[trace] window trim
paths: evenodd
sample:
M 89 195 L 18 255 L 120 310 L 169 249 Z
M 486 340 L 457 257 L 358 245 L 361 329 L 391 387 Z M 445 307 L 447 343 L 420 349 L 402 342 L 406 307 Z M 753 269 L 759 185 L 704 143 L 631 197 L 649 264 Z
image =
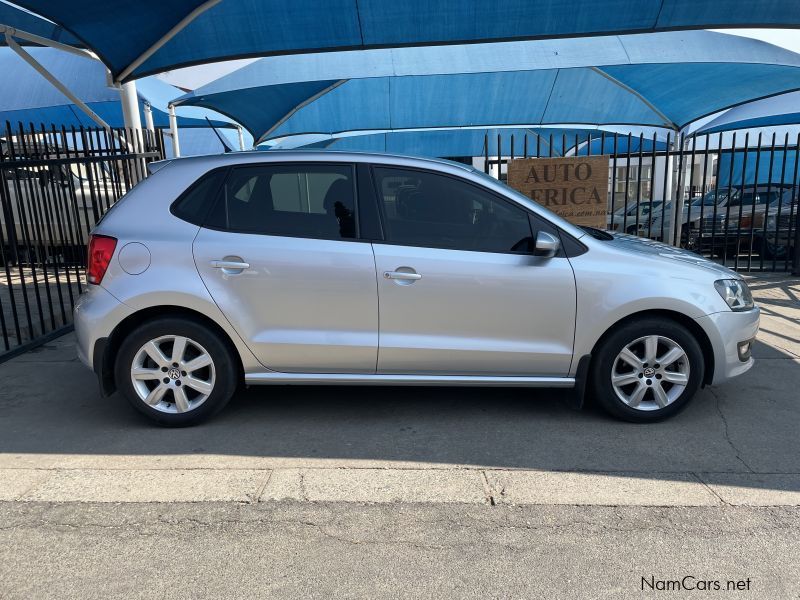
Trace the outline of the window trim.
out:
M 216 198 L 203 221 L 202 228 L 217 231 L 242 235 L 253 235 L 297 239 L 312 239 L 339 242 L 369 242 L 360 237 L 359 198 L 357 182 L 356 164 L 352 162 L 321 161 L 287 162 L 271 162 L 240 163 L 226 167 L 229 171 L 218 191 Z M 311 235 L 285 235 L 274 233 L 267 233 L 255 231 L 246 231 L 228 227 L 220 227 L 207 224 L 208 218 L 216 207 L 222 196 L 222 191 L 233 173 L 237 169 L 249 168 L 286 167 L 292 168 L 315 167 L 313 166 L 346 167 L 350 169 L 350 182 L 352 187 L 354 203 L 355 233 L 355 238 L 338 238 L 322 237 Z
M 526 214 L 532 242 L 535 243 L 531 221 L 531 215 L 536 218 L 542 218 L 533 211 L 494 191 L 469 180 L 449 173 L 416 167 L 401 166 L 379 163 L 370 163 L 369 167 L 373 186 L 374 200 L 378 205 L 378 212 L 381 223 L 381 229 L 383 233 L 383 239 L 372 241 L 384 244 L 405 247 L 425 248 L 463 252 L 473 252 L 489 254 L 502 254 L 512 256 L 535 256 L 534 251 L 522 252 L 483 250 L 472 250 L 457 248 L 450 248 L 420 244 L 394 242 L 387 239 L 385 208 L 382 199 L 382 192 L 378 187 L 378 181 L 374 168 L 384 168 L 417 172 L 436 175 L 449 178 L 469 185 L 504 203 L 520 210 Z M 553 227 L 560 232 L 559 228 L 547 221 Z
M 377 231 L 378 237 L 369 237 L 358 235 L 362 241 L 373 242 L 382 242 L 385 237 L 385 232 L 383 220 L 380 211 L 380 204 L 375 192 L 375 188 L 374 179 L 370 163 L 360 162 L 356 163 L 357 191 L 359 199 L 359 203 L 358 208 L 360 217 L 363 216 L 367 205 L 371 207 L 374 218 L 372 225 Z M 361 228 L 359 228 L 359 234 L 361 234 Z M 363 190 L 364 196 L 360 195 Z

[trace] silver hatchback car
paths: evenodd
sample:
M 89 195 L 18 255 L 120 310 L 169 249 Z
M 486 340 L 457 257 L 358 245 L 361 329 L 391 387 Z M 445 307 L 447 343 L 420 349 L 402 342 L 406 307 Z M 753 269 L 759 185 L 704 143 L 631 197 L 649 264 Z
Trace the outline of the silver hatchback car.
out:
M 572 388 L 569 398 L 580 406 L 585 392 L 616 417 L 641 423 L 671 416 L 686 405 L 701 385 L 716 384 L 747 371 L 753 364 L 750 350 L 760 318 L 745 282 L 736 273 L 697 256 L 648 240 L 576 227 L 490 177 L 457 163 L 397 156 L 325 152 L 254 152 L 156 162 L 153 173 L 118 202 L 95 228 L 89 245 L 88 288 L 74 309 L 79 356 L 98 376 L 105 396 L 119 389 L 134 407 L 163 426 L 196 423 L 224 407 L 239 384 L 481 385 Z

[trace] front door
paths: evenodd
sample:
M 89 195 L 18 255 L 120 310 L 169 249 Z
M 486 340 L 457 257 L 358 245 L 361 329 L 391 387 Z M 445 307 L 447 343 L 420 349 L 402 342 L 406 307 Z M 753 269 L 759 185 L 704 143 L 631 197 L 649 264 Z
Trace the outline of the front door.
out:
M 419 374 L 567 376 L 572 358 L 576 303 L 575 281 L 570 263 L 566 257 L 542 258 L 529 254 L 534 233 L 528 213 L 518 206 L 462 179 L 421 171 L 376 166 L 373 171 L 384 217 L 385 243 L 373 243 L 379 283 L 380 335 L 378 374 Z
M 229 175 L 214 210 L 194 241 L 194 258 L 200 274 L 216 303 L 262 364 L 274 371 L 320 373 L 375 373 L 378 341 L 378 308 L 374 260 L 370 243 L 358 242 L 352 166 L 313 164 L 299 165 L 264 165 L 236 167 Z

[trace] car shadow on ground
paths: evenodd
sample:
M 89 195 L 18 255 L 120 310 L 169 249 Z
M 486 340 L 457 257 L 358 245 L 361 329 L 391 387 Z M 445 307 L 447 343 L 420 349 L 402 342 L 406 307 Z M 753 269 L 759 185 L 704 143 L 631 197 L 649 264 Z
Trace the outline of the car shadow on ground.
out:
M 598 471 L 681 480 L 689 473 L 797 473 L 800 454 L 798 396 L 800 364 L 773 347 L 758 343 L 754 348 L 755 355 L 772 357 L 758 362 L 751 373 L 730 383 L 702 390 L 686 410 L 670 420 L 656 424 L 637 425 L 615 421 L 590 403 L 580 412 L 566 406 L 567 391 L 508 388 L 299 386 L 256 387 L 238 392 L 224 411 L 200 426 L 182 429 L 166 429 L 154 426 L 130 408 L 120 394 L 101 399 L 93 376 L 72 359 L 46 350 L 0 365 L 0 415 L 0 454 L 7 456 L 49 455 L 56 464 L 65 457 L 106 456 L 112 466 L 116 457 L 140 457 L 162 465 L 164 460 L 194 459 L 193 465 L 201 467 L 208 456 L 218 457 L 214 469 L 246 459 L 263 468 L 294 466 L 472 466 L 489 468 L 576 471 Z M 756 481 L 748 485 L 795 488 L 798 477 L 783 483 Z

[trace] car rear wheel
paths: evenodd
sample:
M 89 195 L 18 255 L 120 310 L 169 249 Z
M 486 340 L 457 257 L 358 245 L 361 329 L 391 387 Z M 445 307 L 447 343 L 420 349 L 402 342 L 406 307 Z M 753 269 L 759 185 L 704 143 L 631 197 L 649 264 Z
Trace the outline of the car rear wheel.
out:
M 704 378 L 704 365 L 701 347 L 691 332 L 678 323 L 668 319 L 650 317 L 628 322 L 610 333 L 601 343 L 595 354 L 593 365 L 593 383 L 597 399 L 604 409 L 616 417 L 633 422 L 653 422 L 669 417 L 682 410 L 695 394 Z
M 237 372 L 230 350 L 217 334 L 202 324 L 190 319 L 170 317 L 148 321 L 130 334 L 123 342 L 118 352 L 115 367 L 115 376 L 118 387 L 133 407 L 161 425 L 170 426 L 184 426 L 197 423 L 219 411 L 230 399 L 236 388 Z

